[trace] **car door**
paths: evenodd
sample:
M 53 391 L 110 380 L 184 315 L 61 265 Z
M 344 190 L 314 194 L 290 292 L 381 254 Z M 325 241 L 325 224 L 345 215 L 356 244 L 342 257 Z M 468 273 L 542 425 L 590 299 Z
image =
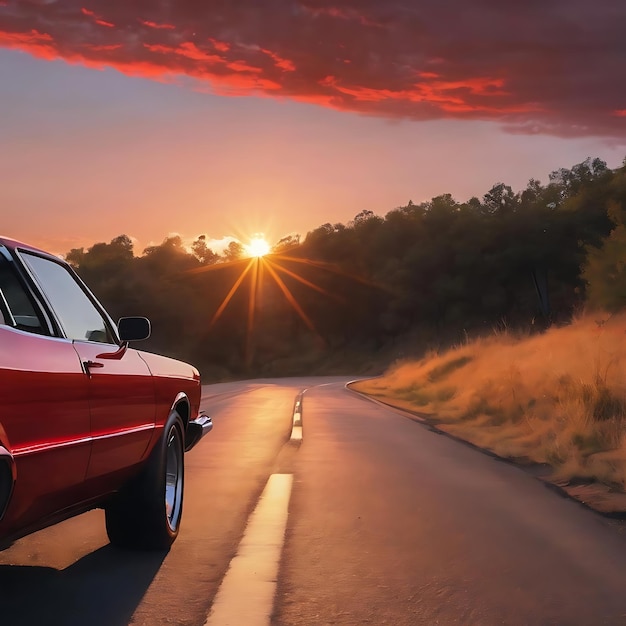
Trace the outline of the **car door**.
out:
M 25 525 L 72 504 L 81 490 L 86 473 L 91 449 L 90 420 L 87 379 L 71 341 L 56 336 L 50 320 L 8 251 L 0 245 L 0 310 L 2 314 L 0 329 L 0 438 L 7 438 L 0 443 L 10 450 L 15 460 L 16 484 L 3 524 L 7 529 L 12 525 Z
M 88 373 L 90 397 L 92 436 L 92 453 L 87 477 L 103 476 L 129 467 L 137 463 L 143 458 L 155 427 L 155 403 L 154 384 L 147 366 L 135 350 L 122 348 L 116 345 L 110 345 L 74 340 L 74 346 Z
M 66 337 L 70 339 L 83 367 L 88 386 L 91 423 L 92 450 L 87 473 L 88 478 L 101 477 L 130 467 L 140 461 L 145 454 L 155 427 L 155 397 L 154 384 L 148 367 L 136 351 L 119 344 L 114 325 L 92 295 L 64 263 L 29 252 L 20 252 L 21 256 L 43 291 Z

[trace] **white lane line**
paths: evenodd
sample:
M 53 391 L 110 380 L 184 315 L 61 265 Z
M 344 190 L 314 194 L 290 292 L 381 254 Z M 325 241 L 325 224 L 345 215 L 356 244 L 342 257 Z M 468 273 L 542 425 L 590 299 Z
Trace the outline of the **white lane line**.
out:
M 291 433 L 290 440 L 291 443 L 296 443 L 298 444 L 302 442 L 303 438 L 303 430 L 302 426 L 294 426 Z
M 302 409 L 303 400 L 303 396 L 307 389 L 302 390 L 296 398 L 293 415 L 292 428 L 290 439 L 291 443 L 299 444 L 303 441 L 302 415 L 303 407 Z
M 270 622 L 277 582 L 279 564 L 284 540 L 293 475 L 289 474 L 272 474 L 250 519 L 236 555 L 231 562 L 225 577 L 219 588 L 207 620 L 204 626 L 268 626 Z
M 295 407 L 293 417 L 293 426 L 301 426 L 302 424 L 302 409 L 301 400 L 298 400 Z

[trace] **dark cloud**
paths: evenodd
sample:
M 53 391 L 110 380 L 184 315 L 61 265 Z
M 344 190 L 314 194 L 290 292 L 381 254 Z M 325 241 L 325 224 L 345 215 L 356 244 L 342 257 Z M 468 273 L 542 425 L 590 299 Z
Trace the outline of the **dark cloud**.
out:
M 420 120 L 450 118 L 500 121 L 510 131 L 575 136 L 595 135 L 622 138 L 626 136 L 626 3 L 608 0 L 527 0 L 523 3 L 503 0 L 343 0 L 328 2 L 324 0 L 136 0 L 0 0 L 0 46 L 20 49 L 44 59 L 60 58 L 94 67 L 110 66 L 128 74 L 163 80 L 178 76 L 192 77 L 216 93 L 226 95 L 258 94 L 292 99 L 359 113 Z

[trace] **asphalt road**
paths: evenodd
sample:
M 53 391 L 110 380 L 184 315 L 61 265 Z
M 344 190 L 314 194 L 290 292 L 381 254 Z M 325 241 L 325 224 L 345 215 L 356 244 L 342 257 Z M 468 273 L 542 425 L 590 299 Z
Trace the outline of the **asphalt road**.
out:
M 609 521 L 556 494 L 523 471 L 496 460 L 343 388 L 345 380 L 308 378 L 207 385 L 202 406 L 214 417 L 215 429 L 187 456 L 184 518 L 180 536 L 168 554 L 127 553 L 108 546 L 102 512 L 94 511 L 25 538 L 0 554 L 0 622 L 2 626 L 38 625 L 44 626 L 203 625 L 269 476 L 278 473 L 294 475 L 271 624 L 275 626 L 341 624 L 442 625 L 626 624 L 626 540 L 623 523 Z M 303 389 L 303 444 L 289 444 L 295 396 Z M 244 586 L 239 602 L 249 602 Z

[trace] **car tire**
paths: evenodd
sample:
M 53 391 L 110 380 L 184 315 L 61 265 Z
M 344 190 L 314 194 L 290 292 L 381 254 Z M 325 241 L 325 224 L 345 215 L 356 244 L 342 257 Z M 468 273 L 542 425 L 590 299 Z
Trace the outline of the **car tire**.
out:
M 175 411 L 170 416 L 165 425 L 162 436 L 152 452 L 145 468 L 118 493 L 110 501 L 105 507 L 106 529 L 111 544 L 125 549 L 144 550 L 167 550 L 177 537 L 182 516 L 184 477 L 184 453 L 182 420 Z

